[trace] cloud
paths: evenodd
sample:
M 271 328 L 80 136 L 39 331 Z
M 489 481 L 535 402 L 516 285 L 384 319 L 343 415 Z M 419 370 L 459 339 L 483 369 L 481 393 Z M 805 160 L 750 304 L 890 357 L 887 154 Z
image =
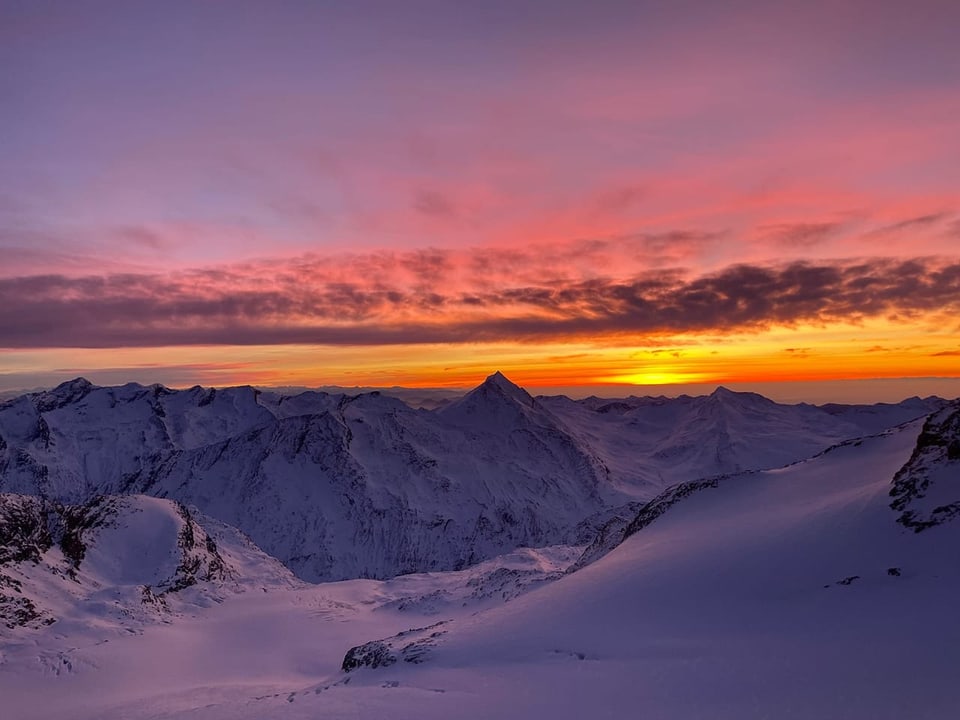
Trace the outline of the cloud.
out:
M 131 225 L 118 228 L 116 232 L 117 237 L 120 242 L 153 251 L 160 251 L 169 250 L 174 244 L 171 240 L 149 228 L 142 226 Z
M 420 190 L 416 192 L 413 203 L 414 209 L 424 215 L 439 218 L 447 218 L 454 217 L 457 213 L 456 209 L 452 201 L 445 194 L 432 190 Z
M 763 225 L 758 228 L 761 240 L 788 248 L 809 248 L 822 243 L 841 227 L 841 223 L 831 222 L 800 222 L 798 223 L 783 223 Z
M 613 337 L 633 334 L 754 332 L 776 324 L 852 322 L 879 317 L 909 319 L 930 312 L 960 312 L 960 259 L 874 259 L 774 265 L 733 265 L 715 273 L 697 276 L 678 269 L 637 272 L 628 277 L 572 277 L 564 266 L 539 268 L 527 251 L 487 249 L 472 256 L 437 250 L 361 255 L 335 262 L 315 256 L 199 269 L 171 274 L 115 274 L 79 277 L 39 275 L 0 279 L 0 337 L 5 348 L 307 344 L 364 345 Z
M 946 213 L 933 213 L 907 219 L 883 228 L 882 231 L 890 232 L 894 232 L 906 229 L 911 229 L 919 227 L 926 227 L 937 223 L 944 219 L 947 215 Z
M 691 260 L 722 240 L 724 233 L 685 229 L 677 229 L 663 232 L 641 232 L 547 244 L 525 244 L 521 246 L 480 248 L 473 249 L 461 257 L 471 275 L 488 278 L 495 283 L 507 273 L 515 280 L 539 285 L 544 278 L 569 281 L 590 279 L 596 277 L 624 277 L 653 268 L 675 267 Z
M 872 240 L 882 237 L 894 235 L 908 231 L 916 231 L 925 230 L 935 226 L 948 218 L 950 214 L 945 212 L 940 212 L 936 213 L 930 213 L 907 218 L 875 229 L 864 236 L 864 239 Z
M 594 208 L 596 213 L 600 215 L 623 213 L 633 208 L 643 201 L 645 194 L 644 188 L 638 186 L 631 185 L 617 187 L 598 194 L 594 200 Z

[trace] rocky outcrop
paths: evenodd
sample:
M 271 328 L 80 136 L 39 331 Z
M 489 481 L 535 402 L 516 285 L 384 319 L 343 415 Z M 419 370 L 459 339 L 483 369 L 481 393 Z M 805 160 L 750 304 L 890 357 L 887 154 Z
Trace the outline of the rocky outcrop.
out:
M 53 544 L 49 516 L 55 511 L 53 505 L 39 497 L 12 495 L 0 495 L 0 566 L 10 563 L 27 562 L 39 562 L 41 557 Z
M 372 669 L 389 666 L 399 662 L 418 664 L 427 660 L 432 649 L 437 645 L 440 638 L 447 632 L 438 629 L 448 621 L 442 621 L 426 627 L 407 630 L 389 638 L 373 641 L 351 648 L 345 655 L 341 668 L 345 672 L 351 672 L 364 667 Z
M 202 582 L 222 582 L 227 579 L 230 573 L 227 565 L 219 552 L 215 541 L 195 520 L 188 508 L 180 502 L 174 504 L 183 524 L 178 534 L 177 545 L 180 551 L 180 561 L 172 577 L 168 580 L 160 584 L 161 594 L 174 593 Z
M 59 537 L 58 543 L 64 557 L 69 563 L 68 574 L 74 578 L 85 556 L 87 548 L 87 535 L 92 531 L 109 525 L 118 512 L 121 502 L 120 498 L 97 496 L 82 505 L 55 505 L 54 524 L 54 534 Z
M 960 516 L 960 403 L 953 404 L 933 414 L 925 421 L 910 459 L 895 475 L 890 491 L 891 501 L 890 508 L 899 513 L 896 522 L 918 533 L 945 523 Z

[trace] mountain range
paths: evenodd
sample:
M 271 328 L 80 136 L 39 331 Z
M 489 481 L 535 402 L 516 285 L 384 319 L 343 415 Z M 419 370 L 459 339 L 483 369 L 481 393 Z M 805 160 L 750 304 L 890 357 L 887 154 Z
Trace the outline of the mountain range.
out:
M 416 571 L 456 570 L 518 548 L 588 542 L 612 511 L 646 501 L 677 482 L 724 473 L 776 467 L 807 457 L 835 443 L 924 415 L 944 405 L 942 400 L 913 398 L 897 405 L 832 408 L 779 405 L 758 395 L 719 389 L 707 397 L 646 398 L 606 401 L 531 396 L 497 372 L 468 394 L 435 410 L 419 409 L 377 392 L 353 396 L 315 392 L 282 395 L 249 388 L 173 390 L 160 386 L 95 387 L 82 378 L 0 404 L 0 492 L 34 495 L 60 503 L 82 503 L 100 495 L 145 494 L 180 502 L 243 531 L 259 546 L 307 581 L 389 577 Z
M 664 717 L 947 717 L 960 700 L 950 671 L 960 660 L 953 604 L 960 582 L 955 559 L 960 517 L 960 404 L 935 397 L 867 406 L 780 405 L 756 394 L 719 389 L 709 396 L 572 400 L 561 396 L 534 396 L 496 372 L 473 391 L 428 409 L 379 393 L 272 392 L 248 388 L 96 387 L 81 379 L 0 402 L 0 689 L 14 718 L 272 717 L 572 717 L 608 713 Z

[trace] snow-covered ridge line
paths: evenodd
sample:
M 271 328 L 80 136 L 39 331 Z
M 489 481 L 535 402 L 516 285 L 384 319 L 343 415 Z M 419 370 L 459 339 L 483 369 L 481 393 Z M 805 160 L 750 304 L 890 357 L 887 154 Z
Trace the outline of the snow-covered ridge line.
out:
M 900 513 L 896 522 L 917 532 L 941 525 L 960 515 L 960 403 L 955 401 L 926 417 L 909 460 L 893 476 L 889 492 L 893 500 L 889 506 Z M 600 559 L 633 535 L 648 526 L 682 500 L 703 490 L 717 487 L 732 478 L 758 474 L 759 469 L 731 475 L 727 474 L 677 484 L 668 488 L 640 508 L 632 520 L 617 516 L 600 527 L 596 537 L 567 572 L 574 572 Z M 810 458 L 787 464 L 783 469 L 811 463 L 839 450 L 860 447 L 865 442 L 879 439 L 907 430 L 920 419 L 916 418 L 899 424 L 887 430 L 836 443 Z M 939 498 L 935 502 L 927 496 Z

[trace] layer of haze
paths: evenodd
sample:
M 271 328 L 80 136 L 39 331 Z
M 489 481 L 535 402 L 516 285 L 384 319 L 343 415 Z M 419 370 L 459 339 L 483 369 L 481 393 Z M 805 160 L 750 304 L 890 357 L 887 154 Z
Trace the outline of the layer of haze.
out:
M 960 363 L 960 57 L 955 35 L 960 9 L 956 2 L 734 3 L 686 2 L 302 3 L 0 2 L 0 390 L 48 385 L 83 373 L 96 381 L 224 384 L 468 387 L 497 367 L 526 387 L 655 394 L 663 386 L 770 388 L 769 383 L 796 383 L 796 390 L 767 393 L 785 399 L 859 399 L 956 392 Z M 895 378 L 947 378 L 893 383 Z

